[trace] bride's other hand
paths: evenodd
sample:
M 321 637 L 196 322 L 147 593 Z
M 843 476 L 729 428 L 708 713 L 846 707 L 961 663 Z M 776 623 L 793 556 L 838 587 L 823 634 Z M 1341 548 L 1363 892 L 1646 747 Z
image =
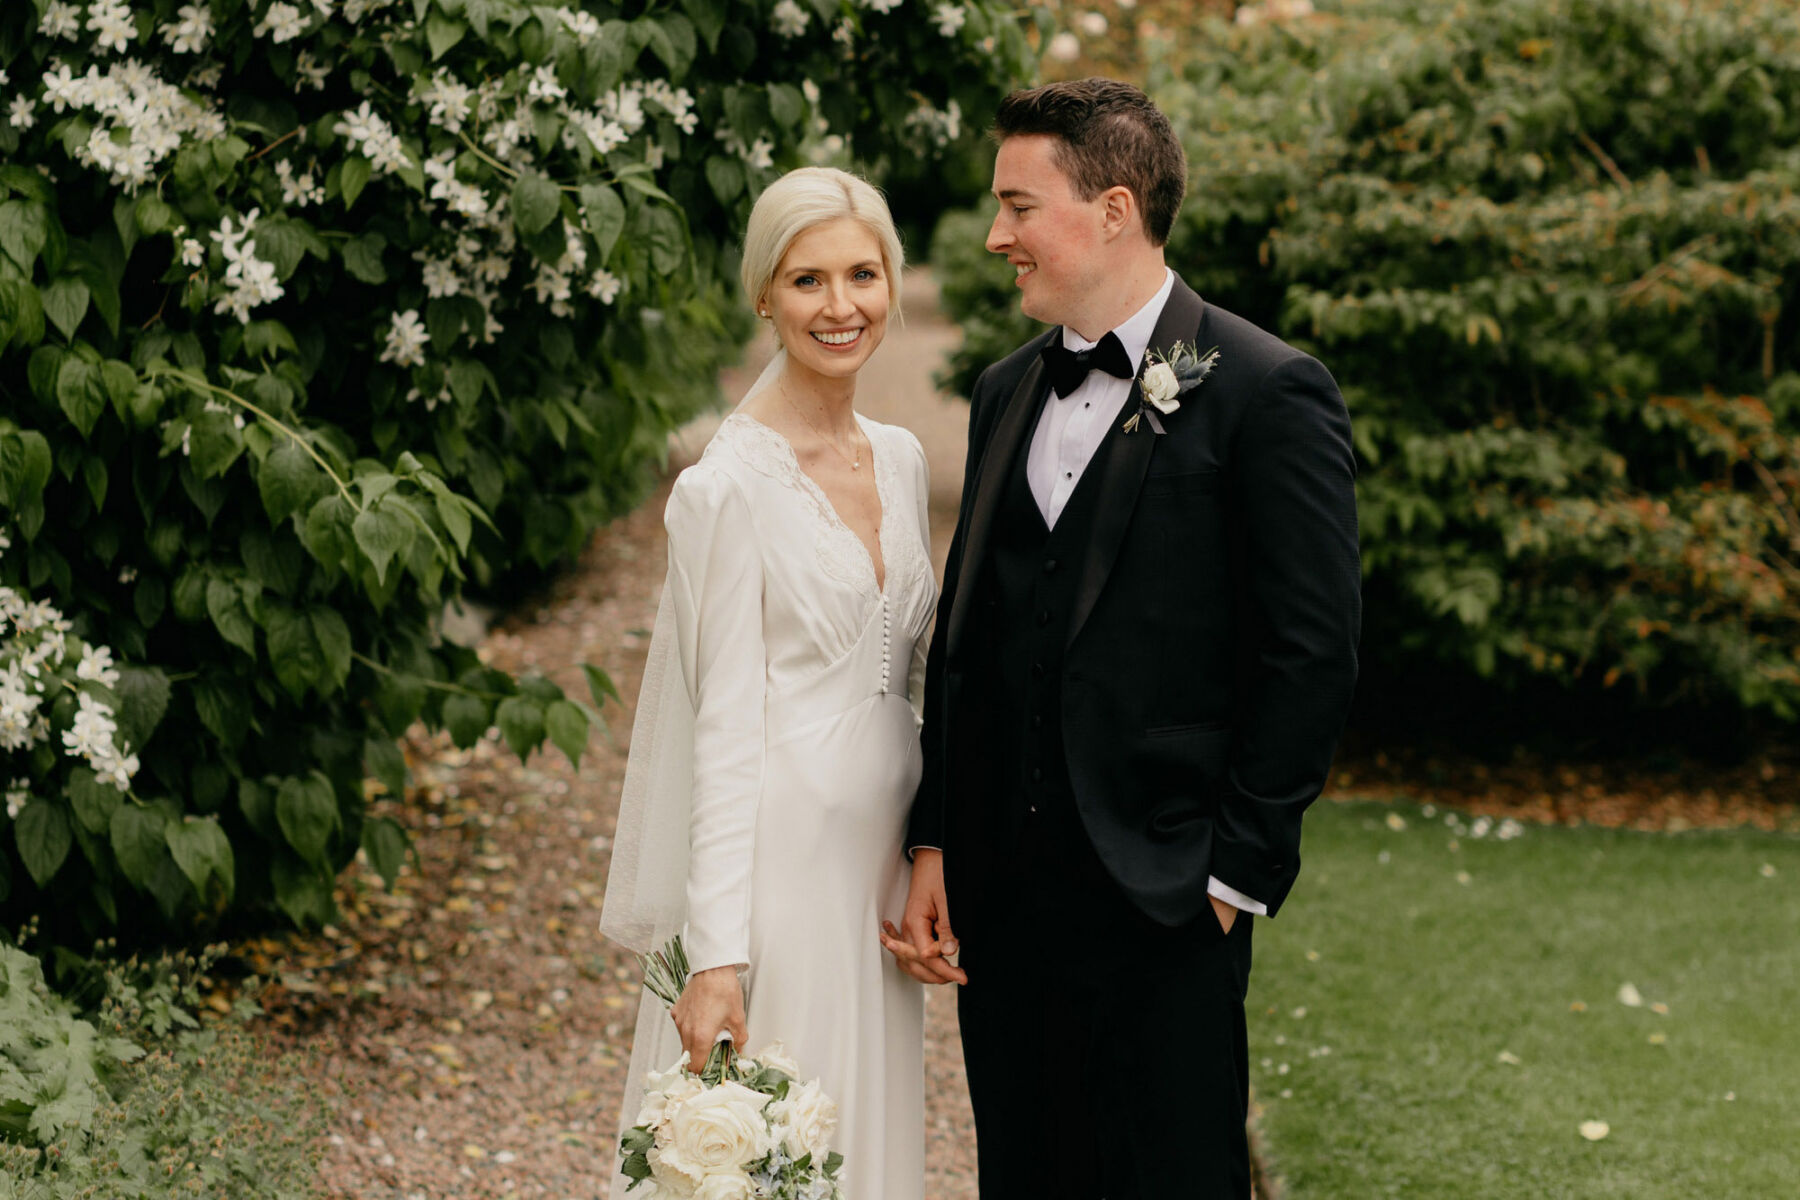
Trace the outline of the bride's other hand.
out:
M 967 983 L 966 973 L 947 959 L 958 952 L 958 945 L 949 921 L 941 850 L 915 849 L 908 900 L 903 920 L 904 934 L 886 921 L 879 936 L 882 945 L 893 955 L 902 971 L 921 982 L 932 984 Z
M 724 966 L 701 971 L 691 976 L 670 1012 L 689 1057 L 690 1069 L 697 1072 L 710 1054 L 721 1030 L 728 1031 L 738 1049 L 746 1049 L 748 1041 L 743 996 L 735 966 Z

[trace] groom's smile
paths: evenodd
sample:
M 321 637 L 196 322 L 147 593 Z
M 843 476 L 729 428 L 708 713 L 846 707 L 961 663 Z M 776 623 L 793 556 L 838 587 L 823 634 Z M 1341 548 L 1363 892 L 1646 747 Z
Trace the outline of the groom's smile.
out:
M 1021 290 L 1021 307 L 1025 314 L 1043 322 L 1068 324 L 1085 333 L 1079 314 L 1082 296 L 1095 290 L 1090 275 L 1104 263 L 1104 206 L 1078 198 L 1071 180 L 1056 160 L 1056 140 L 1039 134 L 1008 137 L 1000 146 L 995 163 L 993 193 L 1001 203 L 985 245 L 988 251 L 1005 256 L 1015 271 L 1015 285 Z

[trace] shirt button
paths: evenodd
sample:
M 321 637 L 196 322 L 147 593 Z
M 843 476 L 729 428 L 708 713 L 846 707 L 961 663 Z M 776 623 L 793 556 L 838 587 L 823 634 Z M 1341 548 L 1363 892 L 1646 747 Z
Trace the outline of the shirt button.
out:
M 1043 772 L 1041 768 L 1033 768 L 1030 775 L 1032 782 L 1041 782 L 1043 778 Z
M 1051 621 L 1051 613 L 1047 610 L 1042 610 L 1037 617 L 1037 622 L 1040 627 L 1045 626 Z
M 1048 558 L 1043 565 L 1043 569 L 1045 573 L 1054 573 L 1058 566 L 1058 560 L 1054 558 Z
M 1065 479 L 1072 479 L 1072 472 L 1065 472 Z

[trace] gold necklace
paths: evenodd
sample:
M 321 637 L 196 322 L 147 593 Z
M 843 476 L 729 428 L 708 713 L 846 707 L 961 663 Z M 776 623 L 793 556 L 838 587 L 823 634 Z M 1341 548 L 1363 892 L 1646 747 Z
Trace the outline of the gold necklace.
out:
M 851 465 L 853 471 L 860 470 L 860 445 L 856 445 L 854 458 L 846 453 L 833 441 L 824 434 L 805 414 L 786 391 L 782 378 L 778 375 L 777 380 L 778 389 L 789 406 L 810 430 L 842 459 Z

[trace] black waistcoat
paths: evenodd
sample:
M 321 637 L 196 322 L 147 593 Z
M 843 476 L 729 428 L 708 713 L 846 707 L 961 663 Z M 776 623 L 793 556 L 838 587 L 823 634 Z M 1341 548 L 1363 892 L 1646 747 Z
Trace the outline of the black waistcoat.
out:
M 1017 454 L 994 519 L 988 561 L 990 650 L 989 677 L 997 683 L 998 705 L 990 717 L 999 769 L 997 802 L 1008 808 L 1003 823 L 1014 824 L 1033 810 L 1073 819 L 1072 790 L 1064 748 L 1061 715 L 1062 666 L 1078 573 L 1076 569 L 1081 550 L 1090 536 L 1100 471 L 1085 470 L 1053 530 L 1048 527 L 1030 489 L 1027 472 L 1030 442 L 1028 438 Z

